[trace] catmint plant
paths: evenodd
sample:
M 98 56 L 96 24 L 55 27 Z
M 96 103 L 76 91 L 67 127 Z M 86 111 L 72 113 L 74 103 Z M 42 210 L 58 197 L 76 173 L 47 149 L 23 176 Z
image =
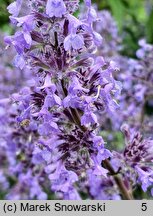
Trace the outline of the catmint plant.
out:
M 77 184 L 82 178 L 88 178 L 87 172 L 91 172 L 95 176 L 106 176 L 108 172 L 101 164 L 103 160 L 112 156 L 111 152 L 104 147 L 104 142 L 101 136 L 98 136 L 98 124 L 97 113 L 101 110 L 106 110 L 111 114 L 117 105 L 115 100 L 115 96 L 119 91 L 118 83 L 113 78 L 112 73 L 116 68 L 114 63 L 106 64 L 103 57 L 96 55 L 97 46 L 101 44 L 102 38 L 98 33 L 93 30 L 93 23 L 97 18 L 96 12 L 91 6 L 91 2 L 86 0 L 86 17 L 81 20 L 77 19 L 73 14 L 78 8 L 79 1 L 47 0 L 49 1 L 29 1 L 30 13 L 23 17 L 18 17 L 11 12 L 14 4 L 10 5 L 9 9 L 12 14 L 10 18 L 12 22 L 21 28 L 14 35 L 5 38 L 6 43 L 14 46 L 17 52 L 17 64 L 24 67 L 28 65 L 30 66 L 35 78 L 35 85 L 29 89 L 28 98 L 19 93 L 18 102 L 23 109 L 22 113 L 17 119 L 19 123 L 35 121 L 38 126 L 40 149 L 49 151 L 51 156 L 47 161 L 46 171 L 52 184 L 52 190 L 60 194 L 67 199 L 80 199 L 77 189 Z
M 79 5 L 79 0 L 26 0 L 26 10 L 22 10 L 25 4 L 25 0 L 17 0 L 8 6 L 11 22 L 15 27 L 15 34 L 4 38 L 8 49 L 13 46 L 17 52 L 13 62 L 16 67 L 20 69 L 25 76 L 29 72 L 28 78 L 24 85 L 11 95 L 9 99 L 0 100 L 0 117 L 8 129 L 6 136 L 2 136 L 3 144 L 2 149 L 4 153 L 6 162 L 11 170 L 16 181 L 14 185 L 5 196 L 8 199 L 48 199 L 47 191 L 53 192 L 59 199 L 83 199 L 84 197 L 92 199 L 133 199 L 132 190 L 137 183 L 141 184 L 144 191 L 152 185 L 152 169 L 148 161 L 152 161 L 152 139 L 143 139 L 134 126 L 129 129 L 127 125 L 122 127 L 126 146 L 122 152 L 112 152 L 100 133 L 101 128 L 111 128 L 110 133 L 113 133 L 114 128 L 119 128 L 125 120 L 124 109 L 130 105 L 126 101 L 128 87 L 134 85 L 130 74 L 135 70 L 132 66 L 139 68 L 143 61 L 147 51 L 152 52 L 149 45 L 143 43 L 142 48 L 136 54 L 141 60 L 128 60 L 119 53 L 121 46 L 121 39 L 118 35 L 117 27 L 115 22 L 107 11 L 97 12 L 97 8 L 93 7 L 90 0 L 84 0 L 83 14 L 78 15 Z M 139 84 L 133 87 L 137 90 L 135 95 L 142 101 L 147 92 L 149 94 L 148 88 L 142 89 Z M 8 173 L 0 168 L 0 183 L 9 188 L 9 179 L 5 185 L 4 180 L 8 178 Z M 10 106 L 10 111 L 7 117 L 5 110 Z M 126 84 L 125 81 L 127 70 L 129 75 Z M 123 96 L 121 92 L 121 80 L 123 84 Z M 151 80 L 150 75 L 147 81 L 147 85 Z M 145 66 L 152 63 L 145 61 Z

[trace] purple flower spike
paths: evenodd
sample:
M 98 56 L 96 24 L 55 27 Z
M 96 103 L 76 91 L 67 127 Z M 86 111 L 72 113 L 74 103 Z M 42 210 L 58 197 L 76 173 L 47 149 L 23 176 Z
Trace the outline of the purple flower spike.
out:
M 63 1 L 64 0 L 48 0 L 46 8 L 46 14 L 50 16 L 48 17 L 54 17 L 52 16 L 59 17 L 61 18 L 63 14 L 64 15 L 66 12 L 66 7 Z
M 1 63 L 0 68 L 1 75 L 0 80 L 0 90 L 8 86 L 13 89 L 9 92 L 21 91 L 12 95 L 9 101 L 0 93 L 0 135 L 0 163 L 2 167 L 2 173 L 0 165 L 0 187 L 8 183 L 11 178 L 15 183 L 4 193 L 5 199 L 47 199 L 54 192 L 55 198 L 80 200 L 85 197 L 89 199 L 113 199 L 132 198 L 130 188 L 135 188 L 136 183 L 141 183 L 144 191 L 153 184 L 153 171 L 149 163 L 153 161 L 153 140 L 143 140 L 139 134 L 133 135 L 124 128 L 126 146 L 124 151 L 120 153 L 113 151 L 112 141 L 119 135 L 112 123 L 119 126 L 124 118 L 116 108 L 121 100 L 121 108 L 129 113 L 141 105 L 145 97 L 149 98 L 149 88 L 152 95 L 152 74 L 146 77 L 142 70 L 147 67 L 148 71 L 152 73 L 152 46 L 147 45 L 144 41 L 140 41 L 141 50 L 137 53 L 140 59 L 133 60 L 133 64 L 129 62 L 124 66 L 124 71 L 137 71 L 132 81 L 130 75 L 126 81 L 124 72 L 119 75 L 118 65 L 122 65 L 122 59 L 118 63 L 118 35 L 115 24 L 107 12 L 101 14 L 91 6 L 91 0 L 84 0 L 83 14 L 78 18 L 74 12 L 78 10 L 79 0 L 29 0 L 25 11 L 19 10 L 26 7 L 21 6 L 22 0 L 17 0 L 7 8 L 11 14 L 10 18 L 12 22 L 18 29 L 14 35 L 5 38 L 6 44 L 13 45 L 17 53 L 14 63 L 18 68 L 23 69 L 24 75 L 28 82 L 21 83 L 17 89 L 13 88 L 20 80 L 20 75 L 16 78 L 14 84 L 10 86 L 10 71 L 5 71 Z M 126 82 L 126 88 L 123 87 L 123 93 L 128 90 L 129 94 L 130 106 L 124 105 L 120 97 L 121 85 L 113 77 L 113 73 L 116 77 L 121 76 L 120 80 Z M 120 179 L 128 192 L 121 194 Z M 137 107 L 132 103 L 133 89 L 133 83 Z M 144 88 L 142 81 L 149 79 L 148 87 Z M 135 86 L 135 77 L 140 77 L 140 82 Z M 142 57 L 149 57 L 148 61 L 142 62 Z M 28 78 L 27 74 L 29 68 L 31 72 Z M 108 142 L 103 141 L 102 134 Z M 125 103 L 126 95 L 122 95 Z M 7 67 L 9 67 L 9 60 L 7 60 Z M 107 143 L 110 150 L 106 149 Z M 0 58 L 4 54 L 0 52 Z M 12 99 L 14 103 L 11 107 Z

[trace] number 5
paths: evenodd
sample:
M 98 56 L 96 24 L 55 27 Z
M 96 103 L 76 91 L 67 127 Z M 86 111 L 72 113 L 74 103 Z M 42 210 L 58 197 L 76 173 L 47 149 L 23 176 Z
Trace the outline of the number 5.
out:
M 142 203 L 141 209 L 142 211 L 146 211 L 147 209 L 147 203 Z

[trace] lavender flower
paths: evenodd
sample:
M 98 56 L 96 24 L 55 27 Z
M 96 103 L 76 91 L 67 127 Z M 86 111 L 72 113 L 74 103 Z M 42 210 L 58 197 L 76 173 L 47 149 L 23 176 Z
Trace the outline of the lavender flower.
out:
M 16 17 L 17 15 L 18 17 L 22 4 L 22 0 L 17 0 L 17 1 L 10 4 L 7 8 L 10 14 L 11 14 Z
M 66 7 L 63 1 L 64 0 L 49 0 L 47 1 L 46 10 L 46 14 L 50 16 L 48 17 L 54 17 L 52 16 L 59 17 L 61 18 L 63 14 L 64 15 L 66 12 Z
M 19 70 L 24 67 L 23 66 L 24 64 L 20 58 L 20 56 L 18 56 L 13 60 L 15 53 L 15 51 L 12 46 L 12 48 L 7 48 L 6 50 L 5 46 L 6 46 L 3 41 L 4 34 L 0 33 L 1 42 L 0 45 L 0 61 L 1 59 L 0 72 L 1 75 L 0 80 L 0 99 L 9 97 L 10 95 L 11 94 L 19 90 L 22 86 L 23 85 L 28 83 L 31 78 L 31 72 L 27 67 L 27 69 L 23 71 Z M 13 64 L 18 64 L 19 67 L 20 69 L 17 69 L 13 68 L 12 65 Z
M 132 134 L 127 125 L 123 125 L 122 127 L 122 131 L 124 132 L 126 140 L 126 145 L 125 149 L 123 153 L 126 163 L 130 166 L 130 170 L 132 168 L 135 172 L 137 175 L 137 181 L 142 185 L 142 189 L 146 192 L 149 186 L 152 186 L 153 174 L 153 168 L 152 164 L 153 160 L 153 140 L 149 139 L 143 139 L 142 135 L 138 132 L 134 132 L 132 136 Z
M 68 36 L 67 36 L 64 41 L 64 48 L 66 51 L 71 50 L 71 48 L 75 50 L 79 50 L 79 49 L 83 48 L 84 44 L 84 42 L 83 37 L 80 36 L 76 34 L 72 34 Z

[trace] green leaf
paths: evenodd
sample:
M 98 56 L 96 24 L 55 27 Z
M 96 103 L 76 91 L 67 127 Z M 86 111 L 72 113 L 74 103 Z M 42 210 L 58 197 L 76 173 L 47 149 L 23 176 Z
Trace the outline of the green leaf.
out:
M 118 23 L 120 30 L 123 24 L 123 20 L 125 13 L 125 8 L 123 2 L 120 0 L 114 0 L 116 1 L 112 0 L 108 0 L 108 2 L 110 6 L 112 11 L 115 18 Z
M 152 10 L 149 17 L 147 22 L 146 25 L 146 30 L 147 40 L 149 43 L 153 43 L 153 8 Z

